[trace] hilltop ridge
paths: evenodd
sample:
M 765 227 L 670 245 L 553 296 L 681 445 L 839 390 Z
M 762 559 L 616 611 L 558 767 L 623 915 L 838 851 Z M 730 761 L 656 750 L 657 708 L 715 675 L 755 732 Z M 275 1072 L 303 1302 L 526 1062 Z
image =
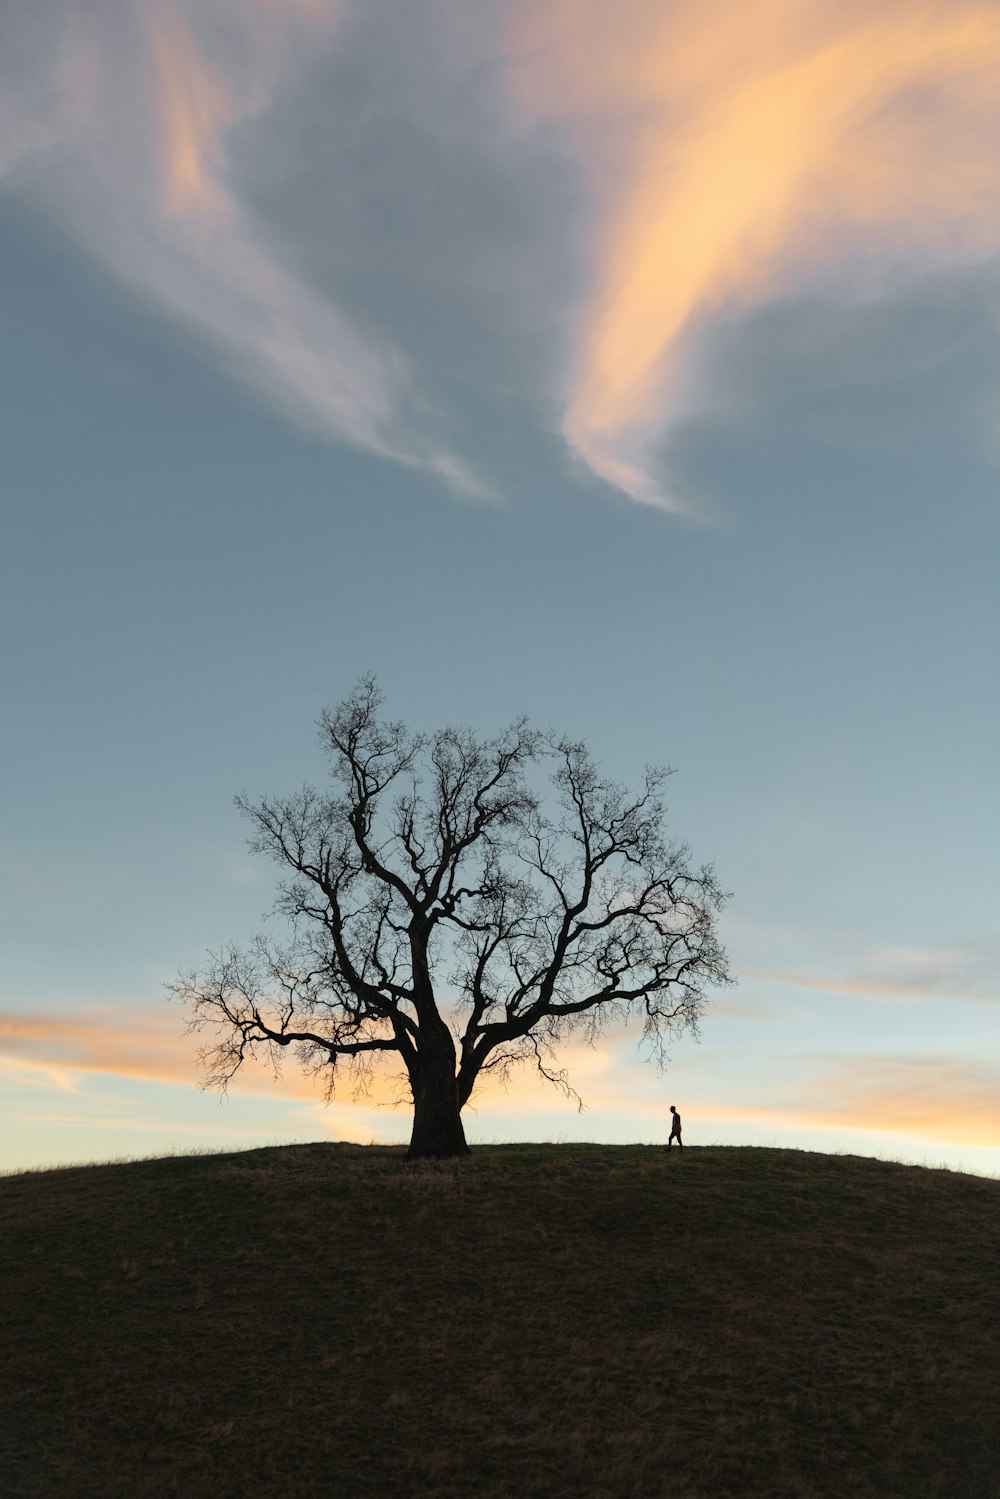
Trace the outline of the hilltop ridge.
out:
M 1000 1493 L 1000 1427 L 995 1414 L 1000 1356 L 1000 1182 L 925 1168 L 786 1150 L 585 1146 L 493 1145 L 460 1162 L 407 1164 L 398 1148 L 318 1144 L 32 1173 L 0 1180 L 0 1259 L 5 1360 L 0 1373 L 0 1466 L 8 1499 L 299 1496 L 567 1499 L 995 1499 Z

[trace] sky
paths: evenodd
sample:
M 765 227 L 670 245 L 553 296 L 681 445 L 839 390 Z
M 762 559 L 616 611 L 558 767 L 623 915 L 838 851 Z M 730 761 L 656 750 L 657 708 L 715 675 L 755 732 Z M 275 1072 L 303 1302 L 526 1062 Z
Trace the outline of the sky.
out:
M 241 1075 L 225 1102 L 199 1090 L 195 1044 L 163 986 L 227 942 L 248 940 L 269 907 L 275 872 L 249 855 L 233 795 L 278 793 L 323 778 L 316 717 L 374 671 L 393 715 L 425 729 L 458 722 L 487 735 L 521 714 L 586 740 L 609 776 L 635 783 L 647 762 L 670 764 L 669 826 L 733 893 L 720 923 L 738 985 L 717 995 L 698 1040 L 679 1038 L 661 1076 L 621 1031 L 563 1054 L 585 1111 L 528 1075 L 476 1095 L 466 1117 L 469 1140 L 660 1141 L 676 1102 L 689 1144 L 775 1145 L 874 1155 L 1000 1174 L 998 656 L 1000 9 L 993 1 L 629 0 L 365 0 L 42 0 L 0 12 L 0 363 L 4 522 L 0 564 L 3 718 L 0 790 L 0 1169 L 301 1140 L 405 1141 L 410 1119 L 388 1086 L 329 1104 L 297 1070 Z

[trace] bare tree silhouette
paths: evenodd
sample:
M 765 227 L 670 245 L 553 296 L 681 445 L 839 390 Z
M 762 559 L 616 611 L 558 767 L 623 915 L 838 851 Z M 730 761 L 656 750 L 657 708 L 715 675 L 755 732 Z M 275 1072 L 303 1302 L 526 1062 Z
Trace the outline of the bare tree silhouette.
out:
M 669 1037 L 696 1030 L 706 1005 L 705 988 L 731 982 L 714 919 L 725 899 L 711 866 L 692 867 L 687 847 L 666 840 L 660 791 L 667 771 L 648 770 L 637 794 L 601 777 L 583 744 L 534 729 L 523 719 L 488 740 L 451 727 L 426 736 L 379 717 L 382 698 L 374 679 L 366 676 L 320 724 L 334 789 L 237 804 L 254 826 L 251 847 L 289 871 L 274 908 L 289 920 L 290 939 L 280 946 L 264 938 L 211 956 L 206 973 L 187 975 L 168 987 L 189 1006 L 192 1028 L 216 1030 L 216 1044 L 204 1048 L 205 1085 L 225 1089 L 247 1056 L 266 1052 L 274 1063 L 292 1046 L 303 1065 L 324 1075 L 329 1097 L 345 1071 L 362 1087 L 379 1058 L 401 1058 L 414 1109 L 410 1157 L 450 1157 L 467 1151 L 461 1114 L 479 1078 L 527 1062 L 575 1098 L 555 1048 L 573 1031 L 593 1040 L 607 1025 L 641 1017 L 644 1037 L 661 1066 Z M 548 798 L 541 772 L 549 766 Z

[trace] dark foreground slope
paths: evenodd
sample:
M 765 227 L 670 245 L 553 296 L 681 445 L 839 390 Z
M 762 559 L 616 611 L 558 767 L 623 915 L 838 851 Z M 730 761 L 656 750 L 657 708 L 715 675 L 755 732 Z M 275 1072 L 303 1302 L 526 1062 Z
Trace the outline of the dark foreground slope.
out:
M 401 1499 L 408 1495 L 532 1499 L 807 1499 L 996 1499 L 1000 1494 L 1000 1182 L 858 1159 L 773 1150 L 689 1148 L 683 1158 L 646 1147 L 484 1147 L 463 1163 L 409 1166 L 394 1149 L 318 1145 L 50 1172 L 0 1180 L 3 1359 L 0 1375 L 0 1490 L 11 1499 L 76 1496 Z

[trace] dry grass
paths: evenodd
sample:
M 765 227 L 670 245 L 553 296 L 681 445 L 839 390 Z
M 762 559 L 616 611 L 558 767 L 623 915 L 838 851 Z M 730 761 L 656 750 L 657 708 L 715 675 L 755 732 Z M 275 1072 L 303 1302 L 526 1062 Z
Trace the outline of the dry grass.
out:
M 1000 1441 L 996 1388 L 1000 1362 L 1000 1183 L 915 1167 L 778 1150 L 690 1148 L 681 1156 L 643 1147 L 517 1146 L 482 1148 L 463 1163 L 409 1166 L 395 1148 L 316 1145 L 20 1175 L 0 1181 L 3 1359 L 0 1381 L 0 1487 L 9 1499 L 146 1497 L 406 1499 L 411 1496 L 558 1499 L 999 1499 Z

